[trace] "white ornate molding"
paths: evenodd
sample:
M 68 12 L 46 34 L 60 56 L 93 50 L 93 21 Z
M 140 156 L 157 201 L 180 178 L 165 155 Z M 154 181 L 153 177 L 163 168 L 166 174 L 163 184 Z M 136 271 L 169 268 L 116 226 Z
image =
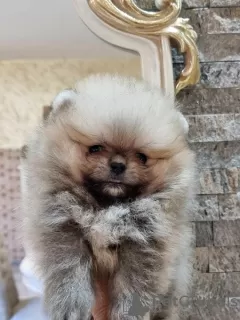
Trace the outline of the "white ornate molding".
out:
M 99 18 L 91 9 L 87 0 L 74 0 L 77 9 L 80 16 L 83 21 L 97 36 L 110 43 L 117 46 L 135 51 L 136 51 L 140 54 L 141 60 L 142 75 L 144 79 L 152 84 L 163 88 L 172 96 L 174 91 L 174 87 L 171 55 L 169 41 L 166 37 L 159 39 L 158 45 L 149 39 L 132 34 L 126 33 L 112 27 Z M 162 57 L 165 57 L 163 64 Z M 159 66 L 164 65 L 164 68 Z
M 110 43 L 120 47 L 136 51 L 140 54 L 141 59 L 142 75 L 145 80 L 156 86 L 163 88 L 167 94 L 174 98 L 176 93 L 188 85 L 195 84 L 198 80 L 200 75 L 197 51 L 195 43 L 196 38 L 196 34 L 188 23 L 187 19 L 179 18 L 181 7 L 181 0 L 164 0 L 165 6 L 159 11 L 146 11 L 138 7 L 134 0 L 74 0 L 78 12 L 81 18 L 84 22 L 97 36 Z M 185 66 L 174 88 L 173 70 L 170 43 L 170 39 L 174 39 L 179 46 L 180 51 L 185 54 Z

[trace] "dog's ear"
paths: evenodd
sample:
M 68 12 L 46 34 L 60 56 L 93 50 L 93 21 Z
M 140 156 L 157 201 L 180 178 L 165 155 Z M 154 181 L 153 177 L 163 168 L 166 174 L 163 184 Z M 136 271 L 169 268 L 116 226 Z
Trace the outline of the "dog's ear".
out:
M 51 106 L 54 113 L 59 111 L 63 111 L 67 109 L 76 103 L 77 93 L 72 89 L 66 89 L 58 94 L 53 101 Z

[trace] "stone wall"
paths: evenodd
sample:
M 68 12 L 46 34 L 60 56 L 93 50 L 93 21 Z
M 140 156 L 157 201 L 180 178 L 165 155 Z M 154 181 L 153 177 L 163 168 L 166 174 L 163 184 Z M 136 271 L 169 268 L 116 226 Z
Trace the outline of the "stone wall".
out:
M 207 320 L 215 320 L 240 319 L 240 298 L 235 301 L 230 297 L 240 297 L 240 209 L 237 194 L 240 190 L 240 35 L 240 0 L 185 0 L 182 16 L 190 18 L 191 23 L 199 36 L 198 42 L 201 64 L 201 81 L 196 87 L 185 90 L 179 94 L 178 99 L 182 102 L 183 112 L 188 118 L 190 126 L 189 139 L 191 147 L 197 154 L 197 166 L 199 173 L 199 187 L 196 202 L 197 210 L 193 213 L 191 218 L 196 235 L 196 260 L 195 267 L 197 272 L 193 297 L 198 300 L 190 318 L 194 320 L 202 319 Z M 175 57 L 175 69 L 181 69 L 181 57 Z

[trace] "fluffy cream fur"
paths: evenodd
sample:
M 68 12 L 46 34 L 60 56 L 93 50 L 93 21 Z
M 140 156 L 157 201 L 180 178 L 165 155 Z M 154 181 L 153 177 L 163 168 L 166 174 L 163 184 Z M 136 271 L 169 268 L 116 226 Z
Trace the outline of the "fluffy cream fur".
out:
M 53 102 L 53 107 L 55 110 L 60 106 L 67 101 L 76 107 L 69 116 L 72 126 L 81 128 L 81 132 L 87 135 L 93 136 L 98 136 L 101 131 L 103 139 L 107 139 L 116 122 L 124 121 L 124 125 L 129 125 L 135 132 L 140 145 L 146 145 L 150 148 L 159 149 L 163 149 L 173 143 L 175 138 L 182 135 L 186 130 L 185 124 L 182 115 L 176 111 L 174 104 L 158 90 L 152 90 L 145 82 L 140 82 L 133 78 L 129 83 L 129 79 L 110 75 L 103 78 L 100 75 L 92 76 L 77 84 L 75 90 L 65 90 L 58 95 Z M 101 86 L 97 85 L 101 82 Z

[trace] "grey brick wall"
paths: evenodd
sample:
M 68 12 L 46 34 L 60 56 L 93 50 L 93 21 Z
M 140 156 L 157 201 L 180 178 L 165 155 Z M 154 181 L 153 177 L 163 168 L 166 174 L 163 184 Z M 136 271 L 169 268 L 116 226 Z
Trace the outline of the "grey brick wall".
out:
M 240 297 L 240 208 L 237 194 L 240 190 L 240 34 L 240 0 L 185 0 L 181 16 L 190 18 L 191 23 L 199 36 L 198 43 L 201 66 L 201 81 L 196 87 L 186 89 L 178 95 L 178 99 L 181 103 L 183 113 L 187 116 L 190 125 L 189 140 L 191 147 L 196 153 L 197 157 L 198 179 L 199 188 L 195 206 L 196 210 L 192 214 L 191 218 L 196 235 L 196 260 L 194 265 L 196 272 L 193 296 L 196 300 L 188 318 L 194 320 L 202 319 L 207 320 L 217 320 L 240 319 L 240 298 L 233 303 L 230 297 Z M 180 70 L 182 66 L 180 57 L 174 57 L 175 69 Z

